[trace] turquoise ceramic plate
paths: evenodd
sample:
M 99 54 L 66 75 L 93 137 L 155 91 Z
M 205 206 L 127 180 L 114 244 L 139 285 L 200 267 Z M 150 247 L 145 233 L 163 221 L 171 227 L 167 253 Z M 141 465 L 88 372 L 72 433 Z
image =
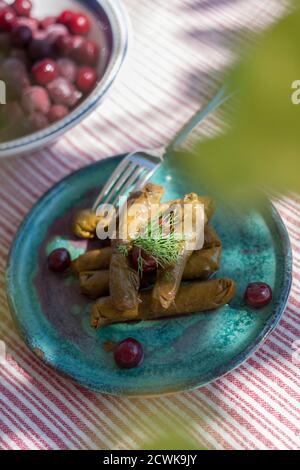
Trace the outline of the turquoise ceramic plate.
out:
M 291 281 L 291 253 L 288 237 L 279 215 L 270 204 L 260 211 L 253 210 L 242 215 L 234 214 L 224 207 L 219 207 L 213 222 L 221 237 L 224 245 L 222 264 L 218 277 L 229 277 L 237 281 L 238 291 L 234 301 L 230 305 L 213 312 L 153 322 L 114 325 L 96 332 L 89 327 L 89 301 L 79 294 L 78 282 L 69 275 L 59 276 L 48 272 L 46 262 L 46 254 L 56 247 L 66 246 L 74 257 L 86 250 L 86 244 L 74 239 L 70 231 L 70 222 L 75 210 L 81 207 L 89 207 L 96 194 L 120 161 L 121 156 L 102 161 L 77 172 L 60 182 L 38 202 L 24 221 L 14 241 L 7 271 L 7 289 L 12 312 L 22 336 L 30 348 L 47 363 L 81 384 L 94 390 L 117 395 L 149 395 L 186 390 L 202 386 L 228 372 L 243 362 L 262 342 L 279 321 L 288 297 Z M 105 352 L 102 344 L 106 341 L 118 341 L 130 336 L 136 338 L 144 345 L 146 359 L 141 367 L 130 370 L 120 370 L 116 367 L 111 353 Z M 265 281 L 273 287 L 274 297 L 272 304 L 262 310 L 254 311 L 244 305 L 243 294 L 248 283 L 255 280 Z M 166 170 L 162 169 L 154 179 L 167 187 L 166 199 L 171 199 L 192 191 L 201 193 L 201 185 L 191 188 L 184 177 L 172 173 L 172 180 Z

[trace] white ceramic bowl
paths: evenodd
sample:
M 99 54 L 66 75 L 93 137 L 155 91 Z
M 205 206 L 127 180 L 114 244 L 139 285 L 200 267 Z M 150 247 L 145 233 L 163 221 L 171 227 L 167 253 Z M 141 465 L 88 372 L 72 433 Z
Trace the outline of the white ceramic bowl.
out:
M 42 130 L 26 136 L 0 144 L 0 158 L 31 152 L 49 144 L 70 129 L 79 123 L 99 105 L 106 95 L 117 76 L 126 56 L 128 50 L 129 32 L 130 27 L 128 17 L 122 4 L 121 0 L 53 0 L 49 1 L 41 0 L 33 0 L 33 15 L 41 18 L 49 16 L 57 15 L 65 9 L 70 9 L 87 12 L 92 20 L 92 28 L 91 37 L 97 42 L 109 46 L 107 38 L 110 36 L 112 41 L 110 58 L 103 76 L 99 83 L 87 98 L 65 118 L 53 124 Z M 99 72 L 103 72 L 104 62 L 105 58 L 101 57 L 99 65 Z

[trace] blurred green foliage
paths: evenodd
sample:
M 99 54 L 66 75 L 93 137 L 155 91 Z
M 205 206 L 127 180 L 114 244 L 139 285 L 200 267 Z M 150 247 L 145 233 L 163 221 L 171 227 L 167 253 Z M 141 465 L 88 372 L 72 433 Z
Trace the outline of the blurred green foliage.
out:
M 175 437 L 171 434 L 169 437 L 161 438 L 154 441 L 150 441 L 143 446 L 143 450 L 206 450 L 201 446 L 197 445 L 192 439 Z
M 157 419 L 157 430 L 158 430 L 156 439 L 147 441 L 144 444 L 142 448 L 144 450 L 206 450 L 201 442 L 197 442 L 193 437 L 191 433 L 187 428 L 188 423 L 183 423 L 182 427 L 174 425 L 167 424 Z M 193 426 L 193 420 L 190 424 L 191 430 Z M 199 425 L 201 425 L 201 422 L 199 418 Z
M 254 46 L 250 47 L 248 51 L 240 51 L 243 58 L 231 71 L 228 82 L 229 89 L 238 90 L 238 107 L 232 119 L 231 130 L 225 135 L 208 141 L 196 143 L 194 154 L 186 154 L 177 160 L 176 164 L 182 165 L 182 169 L 187 170 L 192 177 L 205 182 L 206 189 L 221 197 L 238 201 L 252 201 L 262 187 L 283 191 L 289 190 L 300 191 L 300 10 L 296 9 L 267 32 L 261 35 Z M 298 90 L 293 89 L 292 84 L 299 79 Z M 293 104 L 292 93 L 299 103 Z

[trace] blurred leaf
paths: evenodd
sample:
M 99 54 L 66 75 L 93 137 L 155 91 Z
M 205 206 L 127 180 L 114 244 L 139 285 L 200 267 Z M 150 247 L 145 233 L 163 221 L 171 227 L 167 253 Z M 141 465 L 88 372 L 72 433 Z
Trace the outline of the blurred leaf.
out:
M 165 438 L 161 438 L 154 441 L 150 441 L 143 446 L 143 450 L 205 450 L 201 444 L 196 444 L 193 440 L 184 438 L 175 437 L 171 435 Z
M 192 436 L 182 429 L 176 431 L 170 427 L 164 432 L 159 434 L 156 439 L 146 442 L 143 446 L 143 450 L 205 450 L 204 446 L 200 442 L 196 442 Z
M 168 419 L 164 414 L 159 414 L 154 417 L 151 417 L 152 425 L 155 425 L 155 429 L 157 430 L 155 438 L 151 440 L 147 440 L 143 443 L 142 450 L 206 450 L 201 442 L 193 437 L 193 430 L 195 430 L 195 426 L 201 426 L 203 422 L 200 416 L 188 420 L 182 419 L 179 423 L 178 419 L 171 415 Z
M 300 10 L 296 10 L 266 33 L 262 35 L 246 56 L 232 71 L 229 81 L 229 89 L 238 90 L 239 108 L 233 117 L 231 130 L 227 135 L 208 141 L 196 144 L 194 155 L 188 154 L 177 160 L 176 164 L 183 165 L 193 178 L 199 179 L 207 185 L 208 190 L 213 191 L 223 197 L 241 201 L 254 199 L 259 187 L 271 187 L 278 190 L 289 190 L 300 191 L 300 105 L 293 104 L 292 95 L 296 90 L 292 89 L 293 82 L 300 79 Z M 300 81 L 298 97 L 300 102 Z

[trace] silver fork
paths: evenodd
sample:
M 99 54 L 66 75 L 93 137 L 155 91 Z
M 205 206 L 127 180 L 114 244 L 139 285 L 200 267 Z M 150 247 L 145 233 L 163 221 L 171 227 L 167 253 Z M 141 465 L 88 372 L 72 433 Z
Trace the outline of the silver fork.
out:
M 130 191 L 141 189 L 163 162 L 164 156 L 168 151 L 174 150 L 183 143 L 187 137 L 205 118 L 233 96 L 233 93 L 227 95 L 224 86 L 206 106 L 195 114 L 192 118 L 179 132 L 169 145 L 166 147 L 149 151 L 145 150 L 138 150 L 127 155 L 118 166 L 109 179 L 101 191 L 92 208 L 95 212 L 100 204 L 110 204 L 115 205 L 119 197 L 124 196 Z

